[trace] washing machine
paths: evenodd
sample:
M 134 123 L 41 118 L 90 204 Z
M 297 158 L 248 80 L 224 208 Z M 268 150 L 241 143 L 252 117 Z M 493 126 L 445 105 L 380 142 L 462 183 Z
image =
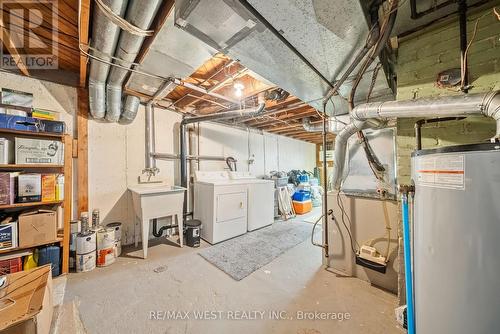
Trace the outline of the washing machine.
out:
M 194 209 L 193 216 L 202 222 L 201 237 L 212 245 L 220 242 L 243 234 L 247 232 L 247 224 L 248 212 L 247 208 L 248 200 L 248 188 L 246 183 L 237 182 L 230 179 L 229 174 L 225 171 L 218 172 L 204 171 L 196 171 L 194 178 Z
M 247 230 L 251 231 L 270 225 L 274 222 L 274 180 L 269 180 L 259 179 L 249 172 L 241 172 L 233 171 L 228 173 L 230 178 L 233 182 L 244 184 L 247 188 L 248 206 L 248 215 Z

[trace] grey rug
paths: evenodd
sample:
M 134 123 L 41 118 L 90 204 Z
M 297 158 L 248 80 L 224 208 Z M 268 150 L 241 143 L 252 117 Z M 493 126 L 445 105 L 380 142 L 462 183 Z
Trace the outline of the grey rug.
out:
M 312 225 L 307 223 L 294 221 L 290 222 L 276 222 L 272 225 L 223 242 L 213 246 L 201 250 L 199 254 L 208 261 L 226 273 L 234 279 L 239 281 L 258 269 L 269 263 L 284 252 L 309 238 L 312 230 Z

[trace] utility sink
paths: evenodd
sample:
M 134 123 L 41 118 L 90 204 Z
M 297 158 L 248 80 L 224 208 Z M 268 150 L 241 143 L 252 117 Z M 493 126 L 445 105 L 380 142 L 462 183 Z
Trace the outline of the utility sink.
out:
M 137 228 L 142 225 L 141 232 L 141 236 L 143 248 L 143 257 L 147 258 L 147 250 L 150 220 L 154 219 L 172 216 L 178 225 L 179 231 L 180 246 L 182 247 L 183 243 L 182 238 L 183 205 L 185 188 L 178 186 L 174 186 L 163 183 L 153 183 L 149 184 L 146 183 L 129 186 L 128 188 L 132 195 L 134 209 L 136 219 L 134 233 L 135 245 L 137 248 L 138 242 L 138 237 Z

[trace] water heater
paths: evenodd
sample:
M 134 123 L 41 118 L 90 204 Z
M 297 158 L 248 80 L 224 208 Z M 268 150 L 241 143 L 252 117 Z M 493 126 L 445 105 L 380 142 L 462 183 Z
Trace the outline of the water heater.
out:
M 500 144 L 488 143 L 416 151 L 412 156 L 412 177 L 415 187 L 413 235 L 414 292 L 416 332 L 420 334 L 441 333 L 468 334 L 486 334 L 497 333 L 500 305 L 500 254 L 497 249 L 500 239 Z

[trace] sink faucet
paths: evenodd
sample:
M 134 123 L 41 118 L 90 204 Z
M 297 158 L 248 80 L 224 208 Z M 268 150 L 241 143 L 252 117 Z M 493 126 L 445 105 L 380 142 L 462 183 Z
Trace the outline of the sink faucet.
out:
M 151 178 L 154 176 L 160 171 L 159 168 L 155 167 L 151 168 L 146 168 L 142 170 L 142 174 L 147 174 L 147 182 L 151 182 Z

